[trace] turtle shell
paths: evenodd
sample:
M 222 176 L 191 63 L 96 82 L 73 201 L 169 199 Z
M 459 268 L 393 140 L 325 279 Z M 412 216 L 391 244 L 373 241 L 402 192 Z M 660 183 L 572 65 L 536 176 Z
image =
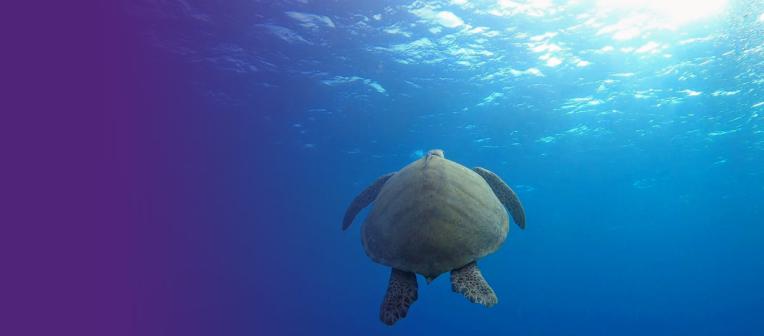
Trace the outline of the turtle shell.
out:
M 506 239 L 508 231 L 508 214 L 486 181 L 474 171 L 455 162 L 436 156 L 427 156 L 408 165 L 391 177 L 385 184 L 374 202 L 373 208 L 363 223 L 361 237 L 366 254 L 375 262 L 402 270 L 421 274 L 431 280 L 441 274 L 463 266 L 497 250 Z

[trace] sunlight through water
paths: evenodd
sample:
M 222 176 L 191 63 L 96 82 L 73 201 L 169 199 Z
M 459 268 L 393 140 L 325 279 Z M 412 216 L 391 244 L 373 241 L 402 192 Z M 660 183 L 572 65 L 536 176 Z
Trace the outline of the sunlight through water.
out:
M 727 0 L 709 0 L 703 1 L 681 0 L 600 0 L 597 5 L 602 9 L 610 10 L 611 9 L 629 11 L 643 11 L 648 12 L 665 21 L 667 25 L 677 27 L 698 20 L 711 17 L 723 12 L 727 4 Z

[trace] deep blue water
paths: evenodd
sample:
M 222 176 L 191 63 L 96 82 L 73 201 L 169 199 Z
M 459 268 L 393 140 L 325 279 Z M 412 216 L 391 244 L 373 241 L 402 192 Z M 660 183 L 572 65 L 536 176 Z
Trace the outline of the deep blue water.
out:
M 135 1 L 126 9 L 146 26 L 145 38 L 162 56 L 188 74 L 188 85 L 204 108 L 195 115 L 199 133 L 226 131 L 228 142 L 196 144 L 198 150 L 221 162 L 215 171 L 231 173 L 222 179 L 245 214 L 227 213 L 214 235 L 222 249 L 205 251 L 205 260 L 225 270 L 230 288 L 213 292 L 234 297 L 221 307 L 218 300 L 185 298 L 195 313 L 173 312 L 172 316 L 204 316 L 205 310 L 218 312 L 208 326 L 226 326 L 220 334 L 382 335 L 478 334 L 555 335 L 764 335 L 764 227 L 764 2 L 734 1 L 718 4 L 618 6 L 590 2 L 430 1 L 174 1 Z M 520 196 L 528 218 L 524 232 L 513 225 L 502 249 L 478 262 L 500 302 L 489 310 L 451 292 L 447 275 L 428 285 L 419 276 L 419 296 L 406 317 L 391 328 L 380 323 L 378 310 L 387 284 L 390 269 L 368 260 L 359 241 L 364 211 L 346 233 L 340 230 L 342 215 L 353 197 L 380 175 L 397 170 L 432 148 L 444 148 L 447 158 L 469 166 L 484 166 L 501 176 Z

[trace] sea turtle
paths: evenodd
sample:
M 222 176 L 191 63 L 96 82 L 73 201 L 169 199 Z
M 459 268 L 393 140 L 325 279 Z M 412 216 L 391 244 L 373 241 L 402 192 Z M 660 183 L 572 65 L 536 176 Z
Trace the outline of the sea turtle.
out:
M 416 273 L 423 275 L 428 283 L 444 272 L 451 272 L 452 290 L 465 296 L 469 301 L 490 307 L 498 302 L 495 293 L 485 280 L 477 266 L 476 260 L 497 250 L 505 240 L 509 229 L 506 208 L 520 229 L 525 228 L 525 212 L 515 192 L 494 173 L 479 167 L 471 169 L 446 159 L 442 150 L 436 149 L 398 171 L 381 176 L 354 199 L 346 211 L 342 225 L 343 231 L 349 227 L 358 213 L 371 203 L 376 203 L 361 227 L 362 244 L 367 255 L 374 261 L 392 268 L 387 291 L 380 309 L 380 320 L 389 325 L 406 316 L 409 307 L 417 298 L 417 286 Z

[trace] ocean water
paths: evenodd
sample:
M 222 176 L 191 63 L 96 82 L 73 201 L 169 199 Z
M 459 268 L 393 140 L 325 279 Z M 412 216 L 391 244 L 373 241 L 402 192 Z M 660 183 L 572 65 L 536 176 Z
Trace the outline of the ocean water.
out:
M 127 137 L 136 159 L 127 165 L 140 191 L 131 196 L 141 224 L 133 231 L 131 332 L 140 335 L 764 335 L 764 7 L 762 1 L 493 1 L 443 0 L 387 1 L 127 0 L 122 8 L 131 23 L 131 57 L 126 72 L 135 71 L 141 99 L 131 103 L 149 112 L 132 121 L 141 132 Z M 474 304 L 452 292 L 447 274 L 428 284 L 419 276 L 419 297 L 405 318 L 389 328 L 378 320 L 390 270 L 366 257 L 359 239 L 365 210 L 344 233 L 339 227 L 350 200 L 378 177 L 397 170 L 433 148 L 444 148 L 446 157 L 469 167 L 483 166 L 500 175 L 518 194 L 526 209 L 527 229 L 512 226 L 503 247 L 478 263 L 500 300 L 492 309 Z

